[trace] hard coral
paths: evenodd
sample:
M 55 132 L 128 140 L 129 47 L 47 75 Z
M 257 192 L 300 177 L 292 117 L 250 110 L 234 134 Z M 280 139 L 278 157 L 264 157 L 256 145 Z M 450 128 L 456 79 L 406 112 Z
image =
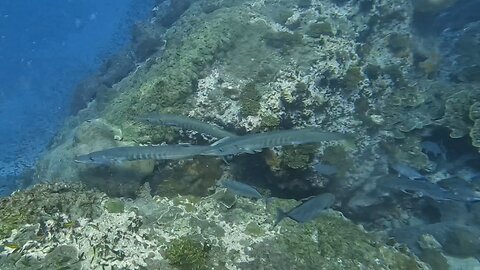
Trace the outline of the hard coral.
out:
M 281 31 L 283 32 L 270 32 L 265 35 L 264 38 L 267 45 L 276 48 L 281 48 L 286 49 L 302 44 L 302 42 L 303 38 L 301 34 L 297 32 L 292 33 Z
M 474 123 L 477 119 L 470 118 L 471 116 L 476 117 L 476 110 L 477 106 L 473 106 L 475 103 L 480 101 L 480 89 L 468 87 L 471 89 L 465 89 L 458 92 L 448 97 L 445 104 L 445 113 L 442 119 L 438 122 L 446 126 L 451 130 L 450 137 L 455 138 L 459 138 L 464 136 L 469 133 L 470 130 Z
M 259 92 L 256 88 L 255 83 L 251 82 L 245 85 L 240 95 L 240 103 L 241 107 L 240 112 L 243 117 L 252 116 L 256 116 L 260 108 L 260 100 L 261 96 Z
M 180 269 L 191 270 L 199 270 L 208 269 L 207 263 L 208 261 L 209 243 L 202 243 L 191 238 L 186 236 L 184 236 L 173 240 L 168 246 L 166 250 L 166 257 L 172 265 L 176 266 Z

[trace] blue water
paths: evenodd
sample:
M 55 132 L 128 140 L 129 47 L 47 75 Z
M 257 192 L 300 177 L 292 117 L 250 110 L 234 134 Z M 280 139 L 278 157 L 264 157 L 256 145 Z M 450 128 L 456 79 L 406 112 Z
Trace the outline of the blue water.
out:
M 7 194 L 16 187 L 12 181 L 32 165 L 48 144 L 69 112 L 68 106 L 74 87 L 81 79 L 94 72 L 105 58 L 129 43 L 130 29 L 135 21 L 145 19 L 153 5 L 153 0 L 126 0 L 104 1 L 93 0 L 61 1 L 53 0 L 31 1 L 2 0 L 0 4 L 0 154 L 0 196 Z

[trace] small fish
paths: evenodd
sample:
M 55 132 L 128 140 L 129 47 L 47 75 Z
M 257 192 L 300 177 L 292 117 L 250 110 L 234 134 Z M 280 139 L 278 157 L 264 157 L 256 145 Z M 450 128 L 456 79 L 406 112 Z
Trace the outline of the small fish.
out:
M 190 158 L 208 149 L 210 146 L 200 146 L 184 144 L 180 144 L 176 145 L 141 146 L 129 146 L 112 148 L 94 152 L 85 155 L 77 156 L 74 162 L 88 164 L 96 164 L 101 165 L 119 163 L 127 161 L 144 160 L 158 160 L 181 159 Z
M 396 163 L 390 166 L 397 172 L 399 176 L 403 176 L 406 177 L 411 180 L 427 180 L 426 177 L 421 174 L 416 170 L 413 168 L 401 163 Z
M 256 133 L 233 137 L 226 137 L 212 144 L 210 149 L 202 153 L 202 155 L 224 156 L 245 153 L 253 153 L 258 152 L 265 148 L 280 146 L 305 144 L 312 143 L 317 143 L 325 141 L 329 141 L 346 139 L 346 135 L 341 133 L 331 132 L 324 132 L 314 128 L 305 128 L 303 129 L 284 130 L 260 133 Z
M 379 183 L 379 187 L 394 190 L 399 190 L 407 194 L 411 194 L 415 195 L 419 197 L 427 197 L 432 199 L 436 201 L 452 201 L 471 202 L 478 201 L 479 197 L 476 197 L 474 193 L 468 193 L 463 189 L 456 189 L 458 190 L 444 188 L 428 181 L 420 181 L 401 178 L 396 179 L 390 179 L 383 181 Z
M 325 210 L 331 207 L 335 201 L 335 196 L 330 193 L 325 193 L 309 199 L 305 202 L 301 204 L 286 212 L 279 208 L 277 210 L 277 217 L 275 222 L 274 227 L 279 223 L 286 217 L 288 217 L 294 220 L 299 223 L 307 222 L 314 219 L 320 215 Z
M 220 182 L 220 186 L 225 188 L 235 194 L 244 197 L 256 199 L 262 199 L 263 197 L 255 188 L 251 186 L 237 181 L 231 180 L 228 180 Z
M 329 176 L 335 175 L 337 172 L 338 171 L 336 167 L 331 165 L 325 164 L 319 162 L 313 165 L 313 167 L 314 171 L 319 174 Z
M 236 135 L 221 128 L 215 125 L 210 124 L 200 121 L 196 119 L 179 115 L 167 114 L 150 114 L 136 118 L 139 120 L 152 124 L 161 125 L 196 131 L 205 134 L 218 138 L 231 137 L 235 137 Z

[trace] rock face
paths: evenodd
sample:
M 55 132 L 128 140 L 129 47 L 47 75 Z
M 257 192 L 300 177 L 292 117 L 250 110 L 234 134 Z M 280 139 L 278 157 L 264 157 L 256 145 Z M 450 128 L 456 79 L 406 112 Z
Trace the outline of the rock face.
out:
M 136 190 L 145 182 L 149 182 L 155 195 L 162 196 L 151 202 L 151 215 L 158 211 L 164 214 L 152 217 L 166 230 L 141 231 L 147 240 L 130 240 L 112 258 L 127 257 L 154 268 L 168 269 L 170 263 L 180 268 L 189 269 L 198 264 L 230 269 L 282 268 L 319 269 L 325 264 L 325 269 L 346 269 L 360 265 L 370 270 L 390 263 L 382 245 L 371 249 L 376 259 L 366 254 L 372 246 L 365 245 L 350 254 L 344 241 L 361 235 L 343 219 L 331 217 L 303 226 L 286 222 L 279 231 L 267 229 L 273 213 L 262 214 L 257 205 L 245 200 L 245 209 L 222 210 L 211 199 L 214 183 L 221 178 L 244 179 L 273 191 L 275 196 L 300 198 L 324 192 L 335 193 L 341 211 L 375 228 L 397 229 L 406 223 L 428 225 L 448 216 L 439 214 L 445 207 L 417 198 L 409 200 L 394 192 L 387 197 L 376 192 L 377 184 L 394 176 L 390 165 L 399 164 L 416 170 L 434 183 L 440 178 L 460 174 L 462 170 L 473 179 L 479 165 L 474 163 L 480 144 L 480 85 L 478 81 L 478 22 L 442 32 L 441 36 L 416 29 L 425 21 L 417 20 L 420 13 L 430 18 L 456 1 L 402 1 L 238 0 L 184 0 L 178 1 L 159 1 L 150 21 L 135 30 L 132 48 L 136 67 L 129 73 L 131 61 L 99 72 L 109 77 L 107 89 L 70 120 L 36 168 L 36 181 L 79 181 L 115 196 L 137 197 Z M 329 142 L 318 145 L 291 146 L 233 158 L 224 162 L 207 158 L 188 161 L 133 162 L 110 167 L 90 167 L 73 163 L 74 156 L 97 150 L 124 145 L 179 143 L 207 144 L 212 142 L 199 134 L 140 123 L 137 118 L 149 113 L 166 113 L 184 115 L 223 127 L 237 134 L 313 126 L 323 130 L 350 134 L 352 139 L 345 143 Z M 137 211 L 122 213 L 120 223 L 135 228 L 149 217 Z M 430 155 L 421 145 L 426 141 L 446 146 L 443 155 Z M 475 219 L 471 224 L 479 225 L 478 216 L 467 208 L 455 222 Z M 319 163 L 335 168 L 336 173 L 324 176 L 315 171 L 314 165 Z M 159 243 L 164 249 L 133 254 L 128 248 L 150 248 Z M 443 250 L 423 254 L 444 261 Z M 320 224 L 336 226 L 348 225 L 342 232 L 332 231 Z M 237 216 L 255 214 L 259 219 L 247 216 L 240 223 Z M 82 85 L 93 91 L 96 81 Z M 461 234 L 451 234 L 451 239 L 468 238 Z M 332 243 L 325 239 L 342 235 Z M 268 247 L 276 248 L 261 257 Z M 199 225 L 189 215 L 198 216 Z M 104 246 L 102 252 L 114 252 Z M 365 237 L 354 241 L 366 243 Z M 390 205 L 381 203 L 390 198 Z M 76 246 L 80 255 L 83 247 Z M 93 227 L 101 227 L 98 220 Z M 80 237 L 87 233 L 79 231 Z
M 134 73 L 120 63 L 133 61 L 128 54 L 125 61 L 119 61 L 117 55 L 96 77 L 109 75 L 108 91 L 79 113 L 71 123 L 81 123 L 87 119 L 98 118 L 120 130 L 125 144 L 177 142 L 185 138 L 169 129 L 144 125 L 134 119 L 151 112 L 184 114 L 241 133 L 309 126 L 316 126 L 325 130 L 355 134 L 355 146 L 326 143 L 310 150 L 291 148 L 276 151 L 262 162 L 275 178 L 275 182 L 284 189 L 295 191 L 298 185 L 289 180 L 297 177 L 306 190 L 311 186 L 324 187 L 329 180 L 315 175 L 312 169 L 313 161 L 328 158 L 328 164 L 342 169 L 336 175 L 349 180 L 335 178 L 342 189 L 354 190 L 370 179 L 374 167 L 387 171 L 383 158 L 395 163 L 404 163 L 418 170 L 431 170 L 436 166 L 421 150 L 419 133 L 431 128 L 449 128 L 451 138 L 472 137 L 471 147 L 479 146 L 479 122 L 476 112 L 480 92 L 478 83 L 471 80 L 450 81 L 470 63 L 451 60 L 476 58 L 477 50 L 463 50 L 464 46 L 474 48 L 474 27 L 469 27 L 447 51 L 440 51 L 439 40 L 433 41 L 417 34 L 411 21 L 419 8 L 409 2 L 399 5 L 393 1 L 376 2 L 368 1 L 308 1 L 304 3 L 280 0 L 276 1 L 235 0 L 215 1 L 191 1 L 159 2 L 151 20 L 135 28 L 132 50 L 146 42 L 152 46 L 141 53 Z M 455 1 L 419 1 L 428 10 L 437 4 L 440 9 Z M 37 167 L 42 179 L 53 180 L 48 171 L 49 166 L 41 165 Z M 85 81 L 82 86 L 95 89 L 98 78 L 89 83 Z M 61 151 L 56 144 L 53 149 L 58 155 L 69 156 Z M 188 142 L 198 142 L 197 138 L 188 137 Z M 297 160 L 291 158 L 300 152 L 302 157 Z M 97 145 L 96 139 L 91 138 L 90 145 Z M 63 133 L 72 132 L 69 125 Z M 442 59 L 448 66 L 441 68 Z
M 37 185 L 29 191 L 15 193 L 11 198 L 1 200 L 0 231 L 0 269 L 46 269 L 50 268 L 77 269 L 97 269 L 103 267 L 110 267 L 122 269 L 406 269 L 426 269 L 412 257 L 387 246 L 344 218 L 340 213 L 332 211 L 307 224 L 298 224 L 291 220 L 284 220 L 273 230 L 275 207 L 292 208 L 297 203 L 292 200 L 276 200 L 266 209 L 263 200 L 254 201 L 237 197 L 230 206 L 225 204 L 226 196 L 232 196 L 221 189 L 212 196 L 203 199 L 190 196 L 181 196 L 170 198 L 149 196 L 149 190 L 146 186 L 135 200 L 110 199 L 105 194 L 89 190 L 78 184 Z M 26 208 L 39 210 L 22 213 Z M 7 213 L 20 213 L 18 217 Z
M 131 162 L 120 164 L 116 164 L 109 166 L 90 166 L 83 164 L 78 164 L 74 162 L 76 156 L 96 151 L 119 146 L 129 145 L 127 142 L 121 141 L 122 137 L 121 131 L 101 119 L 94 119 L 94 120 L 83 122 L 66 134 L 58 138 L 54 148 L 43 156 L 37 165 L 37 171 L 35 177 L 39 182 L 46 179 L 50 182 L 64 182 L 81 181 L 92 187 L 96 187 L 106 192 L 111 195 L 122 196 L 131 196 L 138 188 L 144 178 L 152 174 L 154 167 L 154 161 L 148 160 Z

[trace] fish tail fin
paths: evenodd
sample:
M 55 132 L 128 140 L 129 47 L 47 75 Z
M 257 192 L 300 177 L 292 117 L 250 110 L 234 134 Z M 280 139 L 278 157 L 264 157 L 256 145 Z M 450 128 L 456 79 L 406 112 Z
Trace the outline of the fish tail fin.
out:
M 262 198 L 265 203 L 265 210 L 268 211 L 269 207 L 270 204 L 273 199 L 274 201 L 274 198 L 272 197 L 267 196 L 263 196 L 263 198 Z
M 268 209 L 269 203 L 271 198 L 270 198 L 266 196 L 264 196 L 263 199 L 265 203 L 265 205 L 266 211 Z
M 277 214 L 275 222 L 273 226 L 274 229 L 287 215 L 288 214 L 281 209 L 282 208 L 277 208 L 276 210 Z

